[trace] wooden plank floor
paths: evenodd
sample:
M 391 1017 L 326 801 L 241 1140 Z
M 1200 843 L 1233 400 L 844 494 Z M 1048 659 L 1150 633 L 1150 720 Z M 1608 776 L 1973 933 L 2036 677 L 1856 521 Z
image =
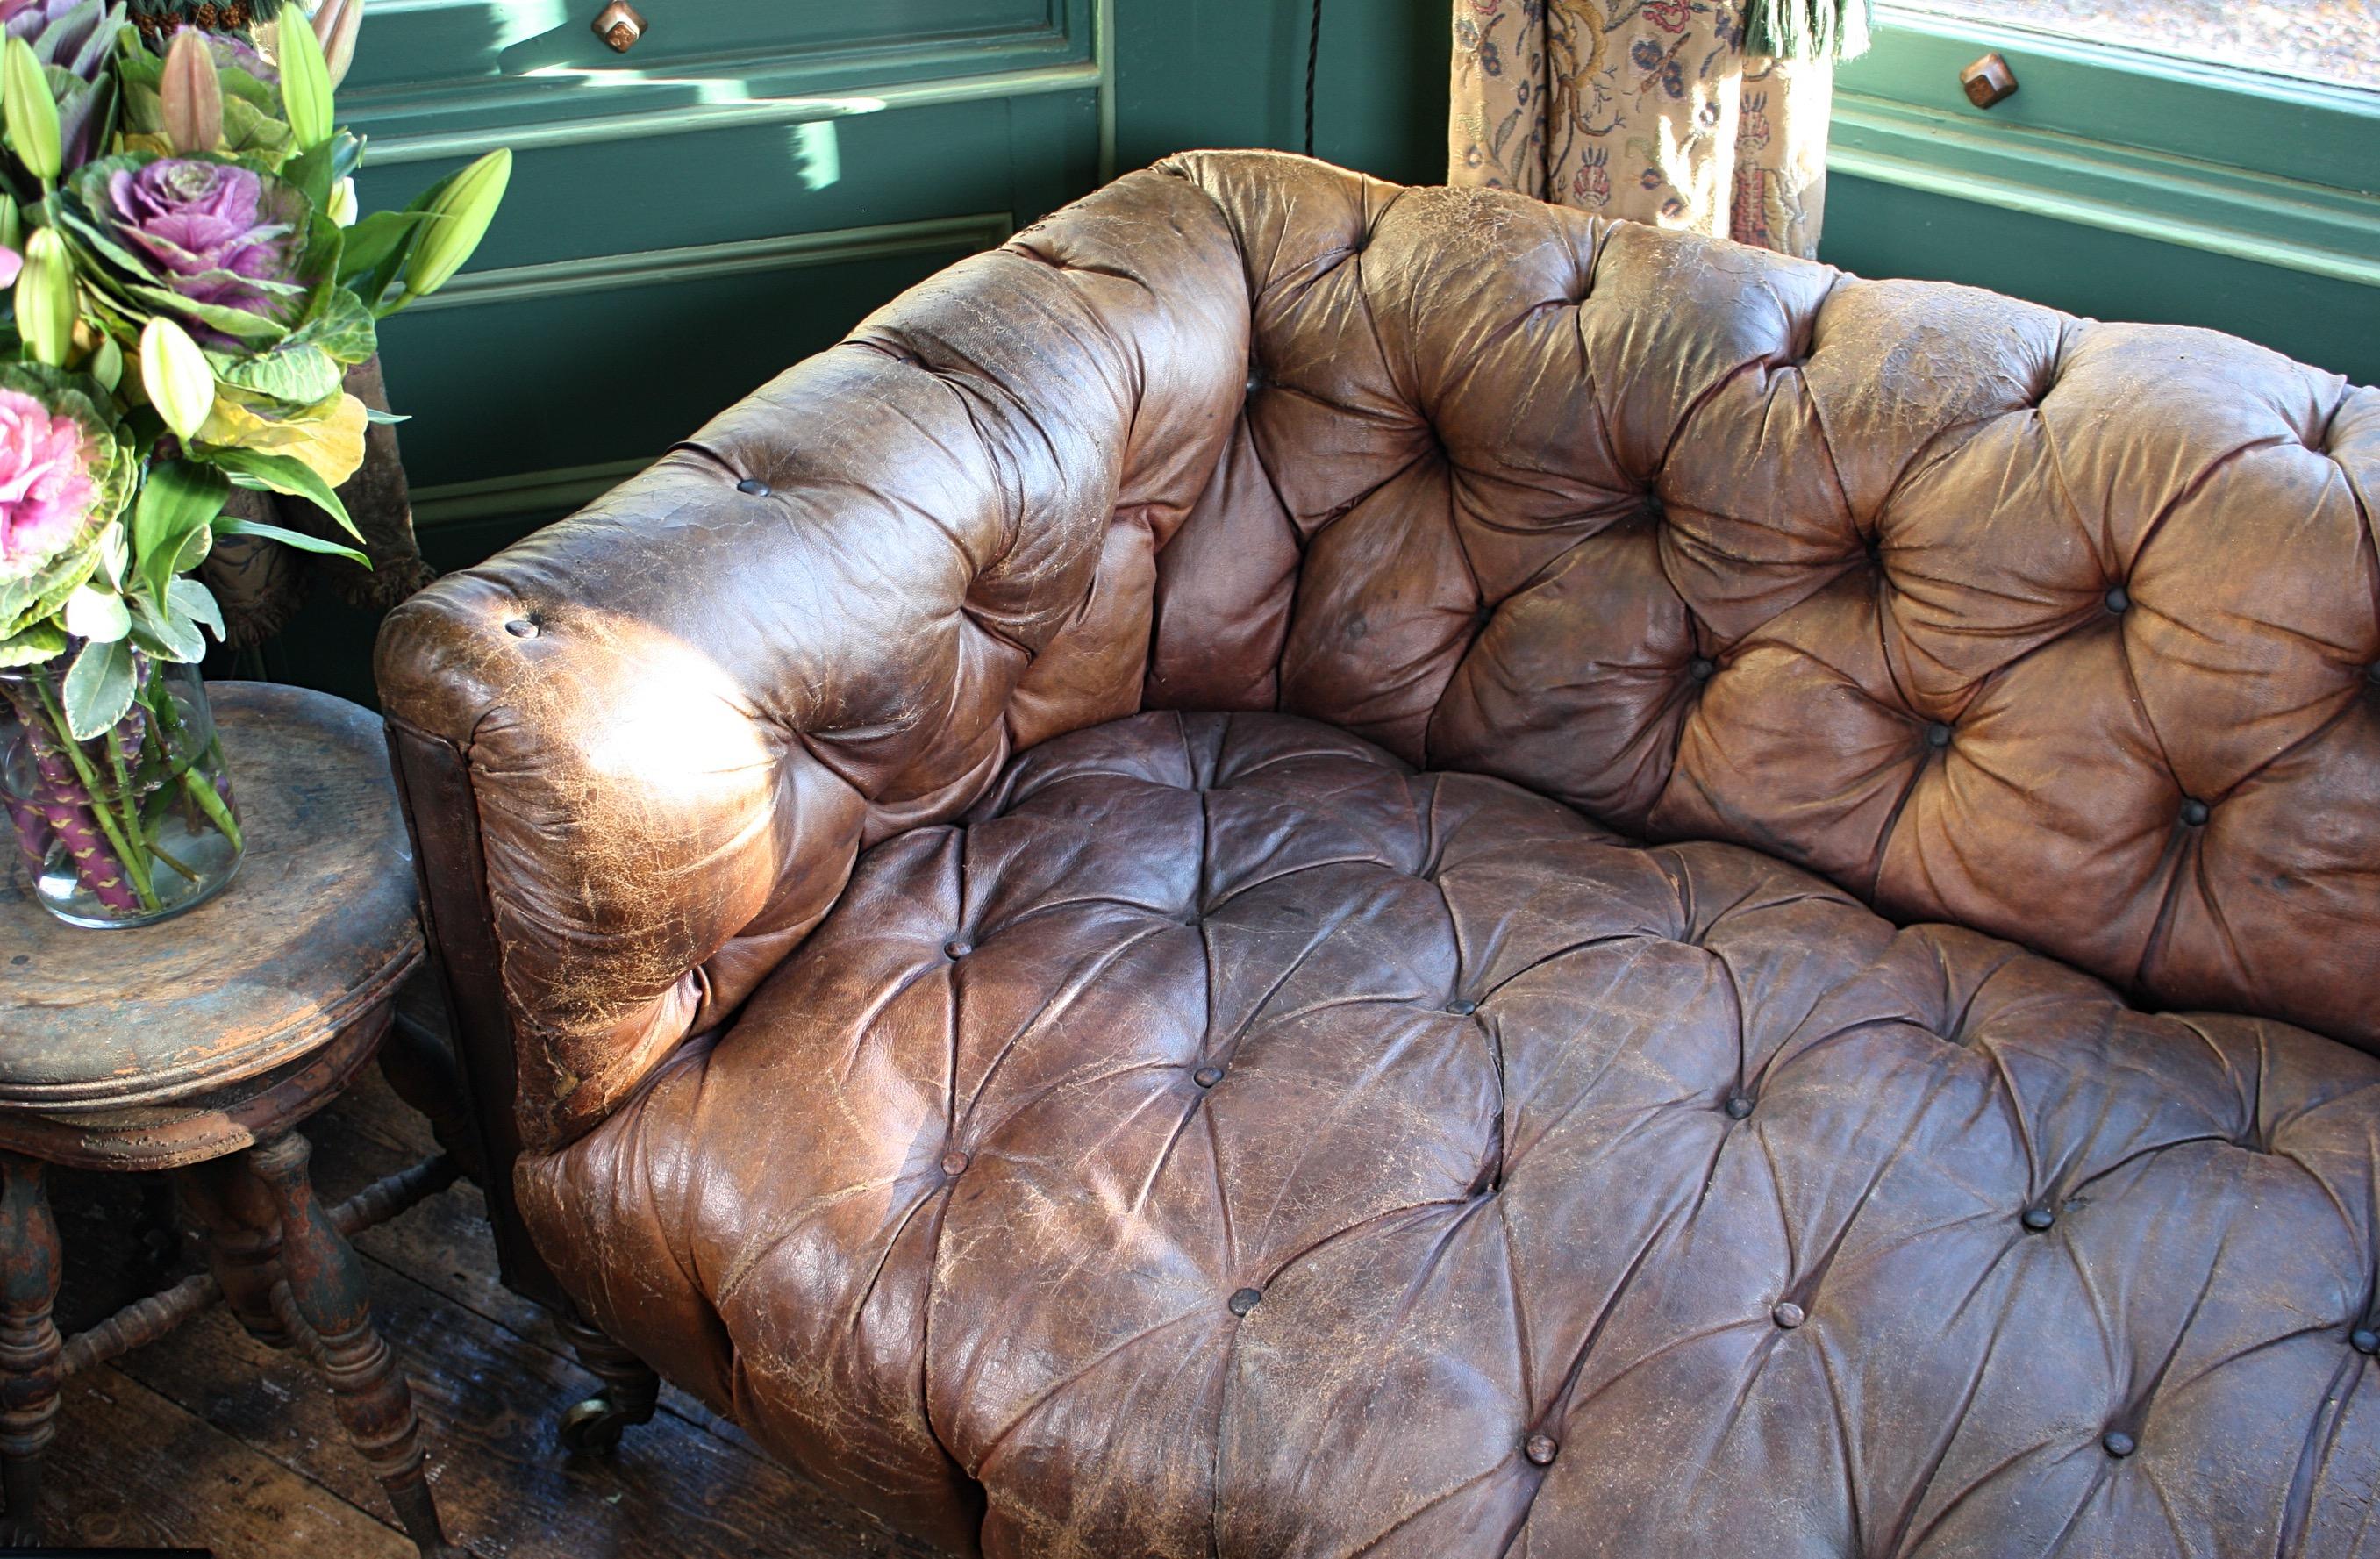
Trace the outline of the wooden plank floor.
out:
M 424 1421 L 432 1480 L 450 1536 L 484 1559 L 601 1559 L 611 1555 L 816 1559 L 930 1559 L 934 1551 L 895 1536 L 771 1463 L 735 1429 L 673 1390 L 653 1423 L 631 1430 L 613 1458 L 569 1457 L 553 1440 L 557 1415 L 595 1389 L 541 1310 L 500 1287 L 478 1189 L 462 1184 L 359 1238 L 380 1324 L 409 1372 Z M 326 1393 L 302 1358 L 256 1344 L 218 1306 L 160 1342 L 68 1383 L 43 1499 L 47 1541 L 67 1546 L 210 1547 L 222 1559 L 405 1559 L 414 1552 L 395 1529 L 380 1490 L 346 1444 Z M 190 1267 L 171 1252 L 143 1249 L 144 1178 L 54 1173 L 53 1198 L 67 1255 L 59 1323 L 70 1332 Z M 310 1127 L 318 1187 L 333 1201 L 434 1150 L 426 1127 L 373 1075 Z

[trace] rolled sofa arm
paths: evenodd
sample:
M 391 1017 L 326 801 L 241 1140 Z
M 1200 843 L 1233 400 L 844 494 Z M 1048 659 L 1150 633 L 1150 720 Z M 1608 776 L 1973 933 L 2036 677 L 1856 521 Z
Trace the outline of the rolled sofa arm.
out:
M 493 1163 L 564 1143 L 602 1119 L 674 1048 L 726 1016 L 829 910 L 867 843 L 963 810 L 1020 747 L 1139 708 L 1154 609 L 1155 550 L 1206 485 L 1244 396 L 1250 311 L 1242 258 L 1214 201 L 1184 176 L 1153 171 L 1130 177 L 1045 224 L 926 283 L 864 323 L 846 343 L 790 371 L 592 508 L 416 597 L 389 616 L 377 648 L 379 682 L 482 1123 L 500 1118 Z

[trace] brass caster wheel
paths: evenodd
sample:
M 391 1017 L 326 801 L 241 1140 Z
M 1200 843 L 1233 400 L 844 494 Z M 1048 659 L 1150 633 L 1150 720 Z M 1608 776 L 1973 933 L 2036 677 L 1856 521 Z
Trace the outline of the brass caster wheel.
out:
M 565 1450 L 574 1455 L 608 1456 L 616 1450 L 628 1425 L 645 1419 L 615 1405 L 608 1396 L 599 1395 L 577 1404 L 563 1414 L 558 1428 L 558 1438 Z

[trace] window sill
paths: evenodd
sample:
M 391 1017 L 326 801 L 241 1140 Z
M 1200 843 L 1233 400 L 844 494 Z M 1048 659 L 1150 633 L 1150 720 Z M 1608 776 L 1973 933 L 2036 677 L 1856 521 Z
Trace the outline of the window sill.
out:
M 2380 288 L 2380 199 L 2188 159 L 2044 131 L 1998 126 L 1984 130 L 1948 114 L 1847 92 L 1837 97 L 1828 159 L 1829 171 Z
M 1845 175 L 2371 287 L 2380 283 L 2380 96 L 2182 62 L 2034 32 L 1887 9 L 1873 53 L 1840 68 L 1828 166 Z M 1957 84 L 1958 68 L 1988 48 L 2001 50 L 2018 73 L 2020 93 L 1987 112 L 1967 104 Z M 2239 165 L 2243 155 L 2267 163 L 2264 168 Z

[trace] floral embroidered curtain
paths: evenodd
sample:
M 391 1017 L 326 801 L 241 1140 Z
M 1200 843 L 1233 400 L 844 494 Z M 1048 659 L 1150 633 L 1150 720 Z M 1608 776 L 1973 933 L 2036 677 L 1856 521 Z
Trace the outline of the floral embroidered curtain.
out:
M 1815 255 L 1824 210 L 1826 135 L 1832 97 L 1832 60 L 1866 44 L 1865 0 L 1454 0 L 1450 184 L 1505 188 L 1604 215 L 1696 230 L 1805 257 Z

